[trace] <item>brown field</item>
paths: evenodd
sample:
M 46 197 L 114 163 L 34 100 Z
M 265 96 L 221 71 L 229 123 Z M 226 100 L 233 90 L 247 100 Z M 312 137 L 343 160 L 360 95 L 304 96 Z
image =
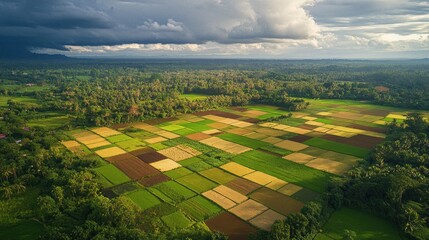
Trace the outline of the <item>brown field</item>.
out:
M 287 155 L 283 157 L 284 159 L 298 163 L 303 164 L 305 164 L 315 159 L 315 157 L 307 154 L 301 153 L 293 153 L 288 155 Z
M 144 121 L 144 123 L 150 124 L 151 125 L 157 125 L 163 123 L 172 121 L 179 120 L 178 118 L 174 117 L 170 117 L 168 118 L 160 118 L 149 120 Z
M 210 219 L 205 222 L 209 229 L 213 231 L 218 231 L 223 233 L 227 235 L 229 240 L 247 240 L 250 234 L 253 234 L 257 232 L 257 229 L 252 226 L 251 225 L 232 214 L 227 212 L 223 212 L 217 216 Z
M 279 192 L 286 195 L 290 196 L 294 194 L 304 188 L 301 187 L 290 183 L 286 185 L 278 190 L 278 192 Z
M 161 142 L 168 140 L 168 139 L 158 136 L 160 137 L 156 137 L 143 140 L 150 144 L 153 144 Z
M 233 128 L 235 129 L 230 129 L 225 132 L 227 132 L 239 135 L 244 135 L 252 133 L 252 131 L 246 129 L 240 128 Z
M 316 159 L 309 162 L 305 164 L 306 166 L 320 170 L 335 174 L 342 174 L 349 169 L 352 167 L 343 163 L 327 159 L 321 158 L 316 158 Z
M 281 136 L 285 134 L 285 132 L 278 130 L 266 128 L 260 128 L 254 131 L 256 131 L 256 132 L 270 136 L 275 137 L 277 137 Z
M 251 199 L 248 200 L 236 206 L 229 210 L 229 211 L 242 219 L 247 221 L 269 209 L 267 207 Z
M 260 122 L 260 120 L 256 118 L 248 117 L 250 118 L 244 118 L 241 120 L 249 123 L 257 124 L 256 123 Z
M 236 203 L 240 203 L 246 201 L 248 198 L 244 195 L 230 188 L 223 185 L 221 185 L 217 187 L 212 190 L 222 195 L 235 202 Z
M 246 167 L 234 162 L 230 162 L 230 163 L 225 164 L 220 167 L 225 170 L 238 176 L 241 176 L 254 172 L 254 170 Z
M 193 156 L 197 156 L 202 154 L 201 152 L 186 145 L 180 144 L 182 145 L 177 145 L 176 147 L 192 155 Z
M 350 124 L 352 125 L 348 125 L 348 127 L 357 129 L 362 130 L 375 132 L 382 133 L 386 133 L 386 129 L 382 128 L 372 127 L 366 126 L 355 124 Z
M 361 114 L 370 115 L 376 116 L 383 117 L 387 116 L 390 112 L 386 110 L 376 109 L 366 109 L 360 112 Z
M 256 110 L 249 110 L 243 113 L 243 115 L 250 117 L 256 117 L 261 116 L 267 114 L 267 112 Z
M 107 137 L 115 135 L 121 134 L 121 133 L 117 131 L 110 128 L 104 127 L 99 127 L 101 128 L 97 128 L 90 130 L 92 131 L 103 137 Z
M 231 181 L 225 185 L 234 190 L 242 194 L 246 195 L 254 191 L 262 186 L 246 179 L 240 178 L 236 178 L 235 180 Z
M 165 175 L 161 173 L 158 174 L 142 178 L 139 182 L 141 184 L 145 186 L 146 187 L 150 187 L 163 182 L 168 181 L 171 179 Z
M 243 128 L 248 127 L 253 125 L 255 124 L 243 121 L 237 121 L 239 122 L 235 122 L 231 123 L 231 125 L 236 127 Z
M 234 146 L 229 148 L 223 149 L 221 149 L 229 153 L 234 154 L 239 154 L 252 150 L 252 149 L 247 147 L 236 144 L 234 144 Z
M 162 154 L 155 151 L 151 151 L 138 155 L 137 157 L 143 161 L 147 163 L 151 163 L 166 159 L 168 158 Z
M 301 143 L 300 143 L 288 140 L 284 140 L 284 141 L 274 144 L 275 146 L 289 150 L 294 151 L 300 151 L 308 147 L 309 146 Z
M 229 125 L 227 124 L 222 123 L 218 122 L 213 123 L 207 125 L 207 126 L 217 129 L 223 129 L 229 127 Z
M 76 140 L 86 145 L 95 143 L 105 141 L 105 139 L 97 135 L 93 134 L 91 135 L 90 135 L 83 137 L 76 138 Z
M 343 143 L 359 147 L 366 148 L 372 148 L 381 143 L 384 139 L 376 137 L 374 137 L 363 135 L 356 135 L 349 138 L 343 137 L 335 136 L 328 134 L 325 135 L 321 138 L 328 140 L 340 143 Z
M 312 121 L 317 120 L 317 118 L 316 117 L 304 116 L 301 118 L 305 120 Z
M 81 144 L 76 141 L 72 140 L 70 141 L 65 141 L 61 143 L 65 146 L 65 147 L 69 149 L 71 148 L 80 146 Z
M 210 190 L 201 194 L 218 205 L 225 209 L 229 209 L 235 206 L 236 204 L 235 202 L 220 194 L 219 193 L 212 190 Z
M 296 213 L 300 211 L 304 205 L 303 203 L 296 200 L 280 193 L 264 187 L 252 193 L 250 197 L 281 214 L 286 215 L 293 213 Z
M 154 133 L 160 136 L 168 139 L 172 139 L 180 137 L 180 135 L 166 131 L 163 130 L 159 131 L 158 131 Z
M 280 179 L 274 179 L 274 180 L 270 182 L 270 183 L 266 185 L 266 187 L 271 189 L 273 190 L 277 190 L 286 185 L 287 184 L 289 183 Z
M 157 169 L 162 172 L 164 172 L 175 169 L 176 168 L 181 167 L 181 165 L 174 161 L 170 159 L 165 159 L 155 162 L 151 163 L 150 165 L 156 169 Z
M 207 134 L 201 133 L 193 133 L 195 134 L 190 134 L 186 136 L 188 138 L 195 141 L 199 141 L 213 137 Z
M 89 144 L 86 146 L 90 149 L 98 148 L 98 147 L 110 145 L 111 143 L 107 141 L 103 140 L 105 141 L 103 141 L 91 144 Z
M 241 118 L 241 116 L 236 114 L 230 113 L 225 112 L 216 110 L 209 110 L 211 111 L 207 111 L 196 113 L 194 113 L 194 115 L 201 116 L 213 115 L 225 118 L 229 118 L 236 119 Z
M 279 138 L 273 137 L 267 137 L 269 138 L 262 139 L 262 141 L 273 144 L 283 141 L 284 140 Z
M 129 153 L 135 156 L 138 156 L 142 154 L 150 152 L 154 152 L 154 150 L 152 148 L 148 147 L 144 148 L 143 148 L 136 150 L 132 151 Z
M 282 215 L 270 209 L 257 216 L 249 221 L 251 224 L 261 229 L 268 231 L 270 231 L 272 226 L 276 220 L 280 220 L 280 221 L 285 219 L 285 216 Z
M 302 143 L 312 138 L 312 137 L 305 135 L 299 135 L 292 137 L 287 140 L 289 140 L 294 141 L 300 143 Z
M 230 107 L 230 109 L 236 111 L 240 112 L 244 112 L 248 111 L 248 109 L 243 107 Z
M 255 171 L 255 172 L 248 174 L 242 177 L 244 178 L 261 185 L 265 185 L 270 183 L 271 182 L 276 179 L 276 178 L 270 175 L 263 173 L 264 172 Z
M 290 127 L 284 130 L 290 132 L 297 134 L 307 134 L 311 132 L 312 131 L 304 129 L 297 127 Z
M 116 130 L 123 129 L 124 129 L 132 125 L 125 123 L 119 123 L 121 124 L 116 124 L 111 126 L 113 130 L 114 129 Z
M 112 147 L 110 148 L 104 149 L 96 151 L 95 153 L 101 157 L 103 158 L 107 158 L 122 154 L 126 153 L 123 149 L 116 147 Z
M 129 153 L 125 153 L 123 154 L 122 154 L 108 158 L 106 160 L 112 163 L 118 162 L 121 161 L 132 158 L 135 158 L 135 156 Z
M 88 136 L 93 135 L 95 135 L 91 132 L 86 130 L 83 130 L 79 132 L 72 135 L 74 138 L 79 138 Z
M 159 173 L 159 171 L 149 165 L 148 164 L 141 161 L 137 158 L 130 158 L 122 161 L 116 162 L 113 164 L 117 167 L 122 171 L 129 177 L 134 180 L 138 180 L 146 176 L 155 175 Z
M 177 162 L 180 161 L 193 157 L 191 154 L 177 147 L 171 147 L 159 151 L 157 152 Z
M 305 124 L 315 126 L 319 126 L 320 127 L 326 125 L 324 123 L 313 121 L 308 121 L 306 122 L 305 123 Z

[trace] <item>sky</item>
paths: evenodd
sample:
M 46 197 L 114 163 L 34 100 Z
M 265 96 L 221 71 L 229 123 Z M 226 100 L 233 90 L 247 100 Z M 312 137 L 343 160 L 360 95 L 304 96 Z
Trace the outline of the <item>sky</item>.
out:
M 46 54 L 61 54 L 71 57 L 132 58 L 222 58 L 299 59 L 324 59 L 339 58 L 348 59 L 429 58 L 429 1 L 423 0 L 0 0 L 0 57 L 27 56 L 27 51 Z

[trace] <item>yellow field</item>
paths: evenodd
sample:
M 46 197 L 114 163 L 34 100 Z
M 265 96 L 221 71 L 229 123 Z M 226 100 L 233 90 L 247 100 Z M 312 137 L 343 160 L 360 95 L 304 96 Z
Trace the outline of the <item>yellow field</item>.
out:
M 250 199 L 236 206 L 229 210 L 230 212 L 243 219 L 247 221 L 269 209 L 267 207 L 253 200 Z
M 166 159 L 151 163 L 150 164 L 151 166 L 157 169 L 162 172 L 168 171 L 181 167 L 181 165 L 174 161 L 170 159 Z
M 176 147 L 192 155 L 193 156 L 197 156 L 202 154 L 201 152 L 190 147 L 186 145 L 177 145 Z
M 261 185 L 266 185 L 275 180 L 276 178 L 270 175 L 263 173 L 264 172 L 255 171 L 255 172 L 248 174 L 242 177 Z
M 279 192 L 286 195 L 290 196 L 294 194 L 302 189 L 302 187 L 301 187 L 290 183 L 286 185 L 278 190 L 278 192 Z
M 105 127 L 99 127 L 101 128 L 97 128 L 90 130 L 92 131 L 103 137 L 107 137 L 115 135 L 121 134 L 121 133 L 115 130 Z
M 147 139 L 143 140 L 150 144 L 153 144 L 161 142 L 168 140 L 167 139 L 163 137 L 156 137 Z
M 305 164 L 307 166 L 320 170 L 328 172 L 335 174 L 342 174 L 350 168 L 350 166 L 343 163 L 327 159 L 321 158 L 317 158 Z
M 180 161 L 193 157 L 191 154 L 177 147 L 172 147 L 164 149 L 163 149 L 157 152 L 177 162 Z
M 315 157 L 313 156 L 302 153 L 294 153 L 287 155 L 283 157 L 284 159 L 298 163 L 303 164 L 308 163 L 310 161 L 315 159 Z
M 250 173 L 254 172 L 254 170 L 246 167 L 234 162 L 230 162 L 230 163 L 225 164 L 220 167 L 221 168 L 225 170 L 238 176 L 243 176 Z
M 288 140 L 282 140 L 284 141 L 274 144 L 274 145 L 278 147 L 293 151 L 299 151 L 304 149 L 308 147 L 309 146 L 301 143 L 300 143 Z
M 172 139 L 180 137 L 180 135 L 177 135 L 177 134 L 162 130 L 160 131 L 155 132 L 155 134 L 156 134 L 163 137 L 168 139 Z
M 91 144 L 89 144 L 86 146 L 90 149 L 93 149 L 98 147 L 110 145 L 111 143 L 105 140 L 103 141 Z
M 229 125 L 227 124 L 222 123 L 218 122 L 213 123 L 207 125 L 207 126 L 217 129 L 223 129 L 229 127 Z
M 273 179 L 273 181 L 272 181 L 265 186 L 273 190 L 277 190 L 286 185 L 287 183 L 288 185 L 288 182 L 275 178 L 277 179 Z
M 213 134 L 220 133 L 221 131 L 217 129 L 210 129 L 212 130 L 207 130 L 202 132 L 202 133 L 210 135 Z
M 273 144 L 283 141 L 284 140 L 279 138 L 273 137 L 267 137 L 269 138 L 262 139 L 262 141 Z
M 106 158 L 122 154 L 127 153 L 122 149 L 117 147 L 113 147 L 111 148 L 110 148 L 99 150 L 95 152 L 96 154 L 103 158 Z
M 244 195 L 230 188 L 223 185 L 221 185 L 217 187 L 212 190 L 226 197 L 236 203 L 240 203 L 245 201 L 249 198 Z
M 212 190 L 210 190 L 201 194 L 220 206 L 225 209 L 229 209 L 235 206 L 236 204 L 236 203 L 222 195 Z
M 69 149 L 71 148 L 80 146 L 81 144 L 76 141 L 70 140 L 72 141 L 65 141 L 61 143 L 65 146 L 65 147 Z

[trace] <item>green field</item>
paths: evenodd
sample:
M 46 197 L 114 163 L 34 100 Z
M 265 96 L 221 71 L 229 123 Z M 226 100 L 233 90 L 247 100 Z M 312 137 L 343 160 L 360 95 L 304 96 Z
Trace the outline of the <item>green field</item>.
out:
M 127 194 L 126 196 L 132 200 L 135 203 L 143 210 L 147 209 L 156 205 L 160 204 L 161 202 L 160 200 L 148 191 L 143 189 Z
M 207 179 L 196 173 L 195 173 L 187 175 L 181 178 L 176 179 L 176 181 L 194 191 L 198 193 L 200 193 L 211 189 L 217 186 L 217 184 Z
M 191 101 L 205 99 L 209 96 L 208 95 L 198 94 L 181 94 L 180 97 L 183 98 L 187 99 Z
M 8 106 L 7 103 L 10 100 L 17 101 L 15 102 L 29 104 L 34 105 L 38 105 L 38 103 L 37 99 L 30 97 L 25 97 L 7 96 L 0 96 L 0 107 L 3 107 Z
M 165 216 L 164 216 L 161 218 L 164 223 L 170 228 L 185 228 L 191 225 L 193 223 L 180 212 L 176 212 Z
M 318 234 L 315 239 L 318 240 L 339 240 L 343 239 L 344 230 L 349 230 L 356 233 L 355 239 L 370 240 L 376 239 L 379 240 L 400 240 L 397 230 L 393 224 L 385 220 L 367 213 L 348 208 L 343 208 L 333 213 L 328 223 L 323 228 L 322 233 Z
M 255 149 L 271 146 L 271 145 L 272 144 L 261 141 L 253 139 L 247 137 L 234 134 L 230 133 L 227 133 L 216 136 L 218 137 L 225 140 L 243 145 L 244 146 L 249 147 Z
M 110 165 L 107 165 L 97 168 L 94 169 L 96 173 L 103 177 L 112 185 L 117 185 L 130 181 L 130 179 L 121 171 L 112 164 L 108 164 Z
M 155 186 L 154 188 L 158 189 L 160 191 L 168 197 L 175 202 L 180 202 L 190 198 L 196 195 L 197 194 L 176 182 L 172 181 L 168 181 Z
M 298 164 L 269 154 L 254 150 L 244 153 L 233 158 L 234 161 L 245 166 L 265 173 L 286 181 L 309 189 L 317 192 L 322 193 L 326 190 L 329 180 L 334 175 L 311 168 L 304 165 Z
M 331 141 L 319 138 L 314 138 L 304 142 L 305 144 L 323 149 L 336 152 L 350 155 L 362 158 L 366 156 L 369 152 L 370 150 L 363 148 L 358 147 L 336 142 Z
M 181 210 L 185 212 L 188 216 L 197 221 L 201 221 L 210 217 L 216 214 L 222 210 L 222 209 L 215 204 L 205 198 L 201 196 L 197 196 L 180 203 L 178 206 Z
M 229 182 L 235 179 L 236 177 L 233 175 L 222 170 L 218 168 L 210 168 L 210 169 L 203 171 L 200 172 L 200 174 L 209 179 L 220 184 L 224 184 Z

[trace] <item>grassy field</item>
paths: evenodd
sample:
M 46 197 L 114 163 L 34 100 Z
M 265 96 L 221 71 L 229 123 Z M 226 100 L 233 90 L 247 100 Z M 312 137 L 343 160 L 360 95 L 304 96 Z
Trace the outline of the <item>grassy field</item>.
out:
M 148 191 L 141 189 L 143 190 L 139 190 L 126 195 L 129 198 L 135 203 L 143 210 L 147 209 L 156 205 L 160 204 L 161 202 L 160 200 Z
M 108 181 L 113 185 L 117 185 L 130 181 L 130 179 L 121 171 L 113 165 L 111 164 L 94 169 L 94 170 Z
M 194 192 L 176 182 L 172 181 L 168 181 L 155 186 L 154 188 L 156 188 L 175 202 L 180 202 L 190 198 L 196 195 Z
M 272 144 L 257 140 L 253 139 L 247 137 L 234 134 L 230 133 L 226 133 L 224 134 L 218 135 L 219 138 L 232 142 L 240 144 L 244 146 L 249 147 L 255 149 L 271 146 Z
M 37 99 L 29 97 L 25 97 L 7 96 L 0 96 L 0 107 L 4 107 L 7 106 L 7 102 L 10 100 L 17 101 L 15 102 L 30 104 L 34 105 L 38 105 L 38 103 Z
M 183 94 L 179 96 L 182 98 L 183 98 L 187 99 L 191 101 L 205 99 L 209 96 L 208 95 L 198 94 Z
M 170 228 L 185 228 L 191 225 L 192 223 L 183 213 L 179 212 L 174 212 L 174 213 L 164 216 L 161 218 L 164 223 Z
M 206 219 L 211 216 L 212 216 L 221 211 L 221 208 L 205 198 L 201 196 L 196 196 L 179 204 L 178 207 L 194 220 L 199 221 Z
M 304 142 L 305 144 L 323 149 L 336 152 L 350 155 L 362 158 L 366 156 L 369 152 L 370 150 L 363 148 L 358 147 L 336 142 L 331 141 L 319 138 L 314 138 Z
M 194 191 L 198 193 L 200 193 L 211 189 L 217 186 L 217 184 L 207 179 L 196 173 L 195 173 L 176 179 L 176 181 Z
M 265 153 L 256 150 L 254 151 L 247 152 L 233 158 L 234 161 L 247 167 L 266 173 L 283 180 L 309 189 L 321 193 L 326 190 L 331 174 L 310 168 L 304 165 L 299 164 Z
M 373 215 L 352 209 L 348 208 L 342 208 L 334 213 L 328 222 L 323 228 L 323 232 L 317 235 L 315 239 L 318 240 L 339 240 L 343 239 L 344 230 L 349 230 L 356 233 L 355 239 L 370 240 L 374 239 L 381 240 L 400 240 L 397 230 L 393 224 Z

